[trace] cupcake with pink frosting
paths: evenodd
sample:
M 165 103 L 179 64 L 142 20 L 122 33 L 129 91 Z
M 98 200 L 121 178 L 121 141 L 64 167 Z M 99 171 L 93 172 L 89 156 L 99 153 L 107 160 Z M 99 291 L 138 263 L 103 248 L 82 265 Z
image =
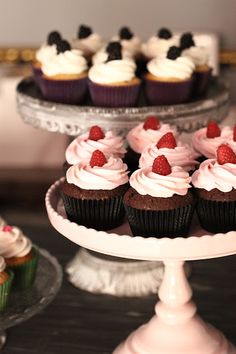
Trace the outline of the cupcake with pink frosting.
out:
M 80 163 L 72 166 L 67 170 L 66 179 L 62 187 L 62 196 L 68 219 L 81 225 L 94 228 L 100 230 L 106 230 L 111 229 L 121 224 L 124 217 L 123 196 L 128 188 L 128 175 L 127 166 L 120 158 L 111 156 L 107 158 L 101 150 L 95 150 L 92 154 L 90 161 Z
M 35 278 L 38 261 L 38 253 L 32 244 L 29 238 L 27 238 L 19 228 L 14 226 L 6 225 L 0 229 L 0 255 L 4 257 L 7 265 L 14 273 L 14 287 L 19 290 L 23 290 L 29 288 L 33 283 Z
M 192 179 L 192 183 L 195 188 L 198 197 L 197 210 L 200 223 L 205 230 L 215 233 L 222 232 L 227 232 L 232 230 L 236 230 L 236 149 L 233 151 L 231 147 L 227 144 L 222 144 L 217 149 L 216 158 L 206 160 L 202 162 L 198 170 L 194 172 Z
M 194 207 L 194 199 L 190 191 L 191 185 L 191 178 L 188 173 L 181 167 L 177 166 L 171 167 L 165 156 L 161 155 L 154 159 L 152 166 L 137 170 L 130 176 L 130 184 L 131 188 L 127 191 L 124 197 L 124 203 L 128 219 L 133 235 L 137 235 L 147 237 L 170 237 L 187 236 L 192 218 Z
M 3 257 L 1 255 L 0 258 L 0 312 L 4 311 L 6 309 L 9 298 L 10 293 L 14 276 L 13 272 L 8 269 L 7 268 L 6 263 Z

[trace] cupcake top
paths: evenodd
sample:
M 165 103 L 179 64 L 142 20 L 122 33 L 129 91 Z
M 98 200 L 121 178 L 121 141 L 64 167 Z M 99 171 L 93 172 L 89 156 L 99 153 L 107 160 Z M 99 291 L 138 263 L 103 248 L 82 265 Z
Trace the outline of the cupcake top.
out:
M 110 42 L 104 47 L 100 50 L 92 57 L 92 61 L 93 65 L 103 63 L 105 63 L 108 59 L 110 52 L 114 50 L 115 47 L 119 47 L 121 49 L 122 57 L 123 58 L 131 59 L 131 53 L 124 48 L 119 41 L 113 41 L 111 42 Z
M 104 44 L 104 42 L 101 36 L 93 31 L 92 28 L 84 25 L 80 25 L 78 30 L 77 37 L 71 41 L 72 48 L 78 49 L 82 51 L 85 56 L 88 55 L 95 53 L 99 50 L 101 49 Z
M 191 59 L 187 57 L 182 57 L 180 48 L 173 46 L 168 50 L 167 56 L 164 58 L 155 58 L 150 61 L 147 65 L 148 72 L 157 77 L 165 79 L 171 78 L 176 79 L 183 80 L 191 78 L 195 67 L 195 65 Z
M 182 167 L 176 166 L 170 167 L 168 161 L 164 155 L 156 157 L 152 166 L 147 167 L 136 170 L 130 177 L 130 183 L 131 187 L 135 189 L 139 194 L 144 195 L 149 195 L 153 197 L 166 198 L 172 197 L 175 194 L 184 196 L 188 193 L 188 189 L 191 188 L 190 181 L 191 183 L 191 178 L 188 173 Z
M 119 31 L 119 32 L 118 36 L 114 36 L 111 40 L 120 41 L 121 44 L 123 49 L 127 52 L 131 54 L 130 55 L 134 57 L 135 56 L 140 52 L 141 48 L 141 41 L 139 37 L 135 35 L 134 34 L 130 29 L 129 27 L 123 26 Z
M 76 164 L 80 162 L 89 161 L 93 152 L 98 149 L 104 153 L 106 157 L 113 155 L 114 157 L 118 157 L 123 158 L 126 151 L 124 147 L 124 141 L 122 137 L 115 135 L 113 131 L 108 131 L 104 132 L 101 128 L 97 126 L 91 127 L 89 132 L 86 133 L 79 136 L 71 142 L 67 149 L 65 154 L 67 162 L 72 165 Z
M 81 163 L 74 165 L 67 170 L 66 177 L 67 182 L 72 184 L 80 188 L 88 190 L 111 190 L 116 188 L 124 184 L 128 183 L 128 175 L 127 166 L 120 158 L 116 158 L 111 155 L 107 160 L 103 153 L 99 150 L 95 150 L 92 155 L 90 162 L 85 163 Z
M 172 131 L 176 137 L 177 133 L 175 127 L 171 127 L 169 124 L 165 124 L 161 123 L 157 117 L 153 116 L 146 117 L 145 123 L 141 123 L 129 131 L 126 138 L 130 147 L 132 148 L 132 150 L 139 154 L 141 154 L 147 146 L 151 143 L 155 143 L 166 133 Z
M 170 165 L 173 166 L 181 166 L 184 170 L 188 172 L 195 169 L 195 166 L 198 165 L 198 161 L 194 160 L 198 157 L 198 155 L 189 144 L 184 144 L 180 141 L 176 142 L 174 137 L 172 133 L 166 133 L 157 143 L 153 143 L 147 146 L 141 155 L 139 162 L 139 167 L 144 168 L 152 165 L 154 160 L 157 156 L 163 155 L 167 158 Z
M 215 122 L 210 122 L 207 127 L 199 129 L 199 130 L 193 133 L 192 138 L 192 144 L 195 150 L 207 158 L 214 158 L 216 153 L 217 147 L 223 143 L 228 141 L 233 138 L 232 137 L 232 129 L 228 126 L 226 126 L 221 129 L 220 128 Z
M 23 257 L 27 255 L 31 251 L 32 247 L 32 243 L 23 233 L 20 229 L 14 226 L 5 225 L 0 231 L 0 255 L 6 258 L 19 257 Z
M 165 28 L 161 28 L 158 32 L 156 36 L 152 36 L 146 43 L 143 43 L 141 48 L 142 52 L 145 56 L 146 57 L 151 59 L 156 57 L 161 58 L 165 57 L 168 51 L 171 46 L 178 45 L 178 38 L 177 36 L 173 36 L 172 32 L 169 29 Z
M 187 32 L 182 35 L 180 39 L 180 45 L 182 52 L 181 56 L 188 57 L 193 61 L 196 66 L 208 65 L 209 59 L 209 53 L 207 49 L 208 48 L 196 46 L 194 41 L 193 36 L 190 32 Z
M 36 52 L 36 60 L 42 64 L 51 60 L 57 53 L 57 48 L 56 44 L 62 39 L 60 33 L 57 31 L 53 31 L 49 33 L 47 38 L 47 42 L 43 44 L 42 45 Z
M 236 189 L 236 154 L 227 144 L 223 144 L 218 147 L 216 154 L 216 158 L 212 159 L 208 159 L 201 163 L 199 168 L 192 176 L 192 182 L 195 188 L 204 189 L 208 191 L 215 189 L 217 189 L 222 192 L 229 192 L 233 189 Z
M 4 271 L 6 267 L 6 264 L 4 259 L 1 255 L 0 258 L 0 273 Z
M 82 55 L 81 51 L 75 49 L 71 49 L 70 44 L 66 41 L 62 40 L 57 43 L 57 54 L 43 63 L 42 68 L 43 73 L 47 76 L 53 76 L 63 74 L 80 74 L 86 71 L 88 67 L 86 59 Z

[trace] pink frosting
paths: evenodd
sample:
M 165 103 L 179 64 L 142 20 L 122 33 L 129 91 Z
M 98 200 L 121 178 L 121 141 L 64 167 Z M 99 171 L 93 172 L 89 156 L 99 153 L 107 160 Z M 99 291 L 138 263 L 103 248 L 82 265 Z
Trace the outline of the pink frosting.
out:
M 139 194 L 144 195 L 149 195 L 155 197 L 159 197 L 166 198 L 171 197 L 175 194 L 180 195 L 186 195 L 189 188 L 191 188 L 190 181 L 191 183 L 191 178 L 188 173 L 178 166 L 173 166 L 171 174 L 165 176 L 152 172 L 152 167 L 148 167 L 141 169 L 136 170 L 130 177 L 130 184 Z
M 123 158 L 126 151 L 124 147 L 124 141 L 122 137 L 116 135 L 111 131 L 107 131 L 105 134 L 105 138 L 97 141 L 92 140 L 88 139 L 89 132 L 79 136 L 71 142 L 67 149 L 65 154 L 67 162 L 72 165 L 82 162 L 86 162 L 90 160 L 92 153 L 97 149 L 101 151 L 108 157 L 111 155 Z
M 189 171 L 193 170 L 198 163 L 195 159 L 199 156 L 193 149 L 190 145 L 178 142 L 176 147 L 173 149 L 166 148 L 162 148 L 158 149 L 155 143 L 150 145 L 145 149 L 141 155 L 139 162 L 139 167 L 144 168 L 150 166 L 152 166 L 153 162 L 156 157 L 161 155 L 165 155 L 168 161 L 171 166 L 181 166 L 185 171 Z
M 217 159 L 209 159 L 201 163 L 199 168 L 192 176 L 192 182 L 195 188 L 201 188 L 209 191 L 216 188 L 222 192 L 229 192 L 233 189 L 236 189 L 236 164 L 226 163 L 222 165 L 218 164 Z
M 192 137 L 192 144 L 195 150 L 197 151 L 204 156 L 208 158 L 213 158 L 217 155 L 216 154 L 217 147 L 226 142 L 232 137 L 232 130 L 230 127 L 226 126 L 221 129 L 221 134 L 219 137 L 213 138 L 207 138 L 206 133 L 207 132 L 207 128 L 206 127 L 199 130 L 194 133 Z
M 130 130 L 126 137 L 130 147 L 132 148 L 132 150 L 140 154 L 144 151 L 144 150 L 151 142 L 155 143 L 166 133 L 171 131 L 176 137 L 177 133 L 177 132 L 175 128 L 170 126 L 169 124 L 160 124 L 160 129 L 156 130 L 149 129 L 147 130 L 143 129 L 143 124 L 145 123 L 142 123 Z
M 4 231 L 4 226 L 0 231 L 0 255 L 4 257 L 5 258 L 18 257 L 22 257 L 26 255 L 30 252 L 32 248 L 32 244 L 30 240 L 26 237 L 20 229 L 14 226 L 12 227 L 7 227 L 10 229 L 6 231 Z
M 101 167 L 91 167 L 89 163 L 81 163 L 71 166 L 67 171 L 66 176 L 67 182 L 75 185 L 82 189 L 93 190 L 111 190 L 115 188 L 128 182 L 128 175 L 127 166 L 121 159 L 110 156 L 106 164 Z

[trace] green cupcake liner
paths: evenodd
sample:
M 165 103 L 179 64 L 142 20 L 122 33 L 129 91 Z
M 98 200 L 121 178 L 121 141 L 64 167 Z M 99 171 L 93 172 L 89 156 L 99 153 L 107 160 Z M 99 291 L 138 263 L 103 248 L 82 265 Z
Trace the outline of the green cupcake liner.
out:
M 1 285 L 0 286 L 0 312 L 4 311 L 6 309 L 10 294 L 13 281 L 14 277 L 14 273 L 10 270 L 9 269 L 6 271 L 9 275 L 9 279 L 6 282 Z

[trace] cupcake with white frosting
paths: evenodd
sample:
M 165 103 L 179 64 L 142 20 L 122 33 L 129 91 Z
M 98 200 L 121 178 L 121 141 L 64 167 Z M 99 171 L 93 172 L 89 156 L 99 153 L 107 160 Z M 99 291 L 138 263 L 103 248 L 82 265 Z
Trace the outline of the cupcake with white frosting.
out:
M 29 238 L 27 238 L 19 228 L 14 226 L 6 225 L 0 229 L 0 255 L 3 256 L 8 267 L 13 271 L 14 275 L 14 287 L 20 290 L 23 290 L 30 287 L 33 283 L 35 278 L 38 260 L 38 253 L 32 245 L 32 243 Z
M 74 103 L 79 103 L 83 100 L 87 90 L 87 72 L 88 68 L 86 59 L 83 56 L 81 51 L 71 48 L 70 44 L 65 40 L 61 40 L 56 44 L 57 54 L 52 58 L 47 60 L 42 66 L 42 70 L 43 74 L 42 79 L 42 92 L 45 98 L 54 102 L 76 104 Z
M 66 212 L 69 220 L 88 227 L 92 227 L 99 230 L 106 230 L 111 229 L 119 225 L 123 222 L 124 215 L 123 196 L 128 188 L 128 175 L 127 166 L 121 159 L 111 156 L 107 158 L 100 150 L 95 150 L 92 155 L 90 160 L 86 163 L 80 163 L 72 166 L 67 170 L 66 179 L 62 187 L 62 196 Z
M 7 268 L 6 263 L 3 257 L 1 255 L 0 257 L 0 312 L 4 311 L 6 309 L 10 294 L 13 280 L 14 277 L 13 272 L 12 272 L 8 269 Z
M 98 106 L 109 107 L 125 107 L 135 105 L 137 101 L 139 93 L 141 81 L 135 76 L 136 65 L 132 59 L 122 58 L 121 48 L 112 46 L 110 50 L 108 58 L 106 62 L 93 65 L 90 69 L 88 74 L 89 80 L 89 89 L 92 100 L 93 103 Z
M 147 63 L 147 68 L 148 72 L 145 76 L 145 85 L 146 95 L 149 102 L 156 105 L 177 104 L 186 102 L 190 99 L 192 90 L 192 77 L 195 65 L 191 59 L 186 57 L 181 57 L 181 49 L 175 46 L 173 46 L 168 50 L 166 58 L 156 58 Z

